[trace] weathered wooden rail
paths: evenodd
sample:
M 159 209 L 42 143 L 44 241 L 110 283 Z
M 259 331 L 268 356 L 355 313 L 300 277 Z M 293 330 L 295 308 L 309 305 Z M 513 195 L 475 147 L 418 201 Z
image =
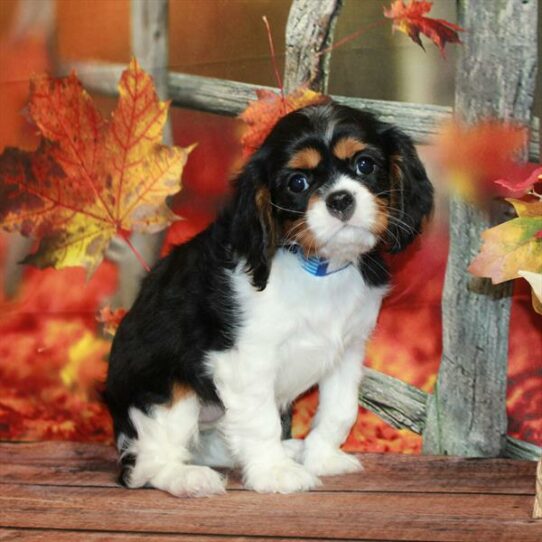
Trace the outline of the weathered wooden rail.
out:
M 400 380 L 371 369 L 366 368 L 359 396 L 360 404 L 379 416 L 392 426 L 402 429 L 408 429 L 418 434 L 423 434 L 426 426 L 428 404 L 433 395 L 425 392 Z M 537 460 L 542 456 L 542 447 L 507 436 L 501 455 L 504 457 L 520 459 Z
M 168 77 L 168 94 L 174 106 L 227 116 L 238 116 L 246 107 L 248 102 L 257 98 L 256 93 L 258 89 L 272 90 L 279 93 L 277 88 L 208 77 L 169 72 Z M 340 103 L 375 113 L 383 120 L 397 125 L 420 144 L 428 143 L 437 134 L 442 123 L 452 118 L 453 111 L 451 107 L 444 106 L 366 99 L 355 97 L 332 95 L 333 99 Z M 124 64 L 89 61 L 64 63 L 63 69 L 65 73 L 72 69 L 76 70 L 79 78 L 88 89 L 115 97 L 118 93 L 117 86 L 121 73 L 126 68 Z M 537 162 L 540 158 L 539 119 L 535 117 L 531 121 L 531 134 L 529 146 L 529 159 Z

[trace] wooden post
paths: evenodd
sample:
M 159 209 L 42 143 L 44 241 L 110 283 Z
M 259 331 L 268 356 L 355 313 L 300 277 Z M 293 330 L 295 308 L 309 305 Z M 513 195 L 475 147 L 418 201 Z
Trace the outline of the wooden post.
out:
M 131 0 L 131 47 L 134 55 L 142 67 L 153 77 L 156 90 L 159 97 L 163 100 L 168 98 L 169 45 L 169 0 Z
M 169 0 L 131 0 L 131 40 L 132 52 L 141 66 L 153 77 L 155 88 L 160 99 L 164 100 L 168 99 L 169 47 Z M 126 308 L 131 306 L 139 290 L 140 282 L 146 273 L 131 251 L 126 250 L 126 244 L 122 243 L 113 248 L 113 254 L 120 249 L 120 253 L 117 257 L 119 268 L 119 288 L 114 304 Z M 152 265 L 158 257 L 164 238 L 164 231 L 153 235 L 136 233 L 132 234 L 131 240 L 148 264 Z M 164 129 L 163 143 L 170 145 L 174 142 L 169 119 Z
M 321 54 L 321 52 L 331 45 L 336 21 L 342 6 L 342 0 L 320 0 L 316 3 L 312 0 L 294 0 L 290 9 L 286 27 L 286 55 L 284 79 L 284 88 L 286 93 L 290 92 L 301 84 L 307 84 L 313 90 L 325 93 L 327 89 L 329 70 L 330 53 Z
M 424 435 L 424 451 L 428 453 L 480 457 L 498 456 L 503 452 L 507 426 L 505 405 L 511 285 L 496 288 L 487 280 L 478 280 L 469 276 L 466 268 L 480 249 L 482 231 L 503 220 L 502 211 L 496 207 L 489 214 L 461 200 L 453 199 L 450 206 L 450 247 L 442 302 L 443 318 L 443 353 L 435 393 L 429 404 L 426 428 Z M 512 120 L 529 125 L 535 86 L 537 55 L 537 0 L 494 0 L 488 3 L 477 0 L 459 0 L 459 24 L 466 29 L 457 67 L 455 109 L 458 116 L 469 124 L 485 118 Z

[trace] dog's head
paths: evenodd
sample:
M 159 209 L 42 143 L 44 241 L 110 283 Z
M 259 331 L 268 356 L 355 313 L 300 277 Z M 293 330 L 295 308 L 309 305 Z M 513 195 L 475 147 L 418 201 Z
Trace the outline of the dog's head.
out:
M 235 251 L 245 258 L 255 286 L 260 289 L 265 288 L 276 247 L 294 243 L 300 245 L 306 255 L 341 261 L 357 261 L 361 255 L 378 247 L 391 252 L 401 251 L 419 234 L 423 220 L 432 210 L 433 190 L 410 138 L 395 127 L 377 120 L 373 115 L 332 103 L 325 105 L 310 106 L 287 115 L 280 120 L 236 180 L 232 211 L 232 244 Z

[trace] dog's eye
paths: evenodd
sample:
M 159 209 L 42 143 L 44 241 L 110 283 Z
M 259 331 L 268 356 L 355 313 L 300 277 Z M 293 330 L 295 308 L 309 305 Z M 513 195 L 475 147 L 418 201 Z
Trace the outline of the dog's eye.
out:
M 373 172 L 375 167 L 375 163 L 370 157 L 362 156 L 356 159 L 355 166 L 355 170 L 358 175 L 367 175 Z
M 296 173 L 291 176 L 288 181 L 288 187 L 292 192 L 297 193 L 303 192 L 309 188 L 309 184 L 308 180 L 306 176 L 302 174 Z

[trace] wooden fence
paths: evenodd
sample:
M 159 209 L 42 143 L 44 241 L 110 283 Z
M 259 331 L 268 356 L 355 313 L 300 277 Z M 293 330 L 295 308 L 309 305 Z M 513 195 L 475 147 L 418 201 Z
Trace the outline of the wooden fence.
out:
M 443 354 L 435 394 L 429 394 L 368 368 L 360 392 L 360 403 L 395 427 L 406 428 L 424 436 L 424 450 L 429 453 L 482 457 L 501 456 L 537 460 L 542 454 L 540 447 L 506 436 L 506 383 L 511 286 L 495 288 L 489 282 L 471 278 L 465 268 L 480 247 L 480 233 L 490 225 L 490 221 L 472 206 L 453 199 L 450 204 L 451 241 L 442 303 L 443 319 Z M 523 156 L 537 162 L 540 158 L 539 121 L 531 116 L 537 65 L 537 0 L 493 0 L 485 3 L 478 0 L 458 0 L 459 24 L 466 29 L 457 66 L 455 113 L 470 123 L 487 116 L 526 123 L 531 129 L 531 138 Z M 144 68 L 153 74 L 161 98 L 170 98 L 175 106 L 230 116 L 239 114 L 256 95 L 257 86 L 244 83 L 156 70 L 157 66 L 168 66 L 168 0 L 132 0 L 132 49 Z M 284 85 L 286 92 L 307 81 L 312 89 L 326 92 L 330 53 L 321 54 L 332 42 L 333 30 L 343 0 L 293 0 L 287 24 Z M 383 120 L 398 125 L 418 143 L 425 143 L 452 114 L 452 108 L 336 96 L 332 97 L 338 102 L 375 113 Z M 125 65 L 88 62 L 78 62 L 63 66 L 65 70 L 75 68 L 84 86 L 108 95 L 117 95 L 116 84 Z M 160 239 L 147 243 L 146 257 L 156 252 Z M 496 210 L 491 223 L 503 220 Z M 124 275 L 138 266 L 125 265 Z

